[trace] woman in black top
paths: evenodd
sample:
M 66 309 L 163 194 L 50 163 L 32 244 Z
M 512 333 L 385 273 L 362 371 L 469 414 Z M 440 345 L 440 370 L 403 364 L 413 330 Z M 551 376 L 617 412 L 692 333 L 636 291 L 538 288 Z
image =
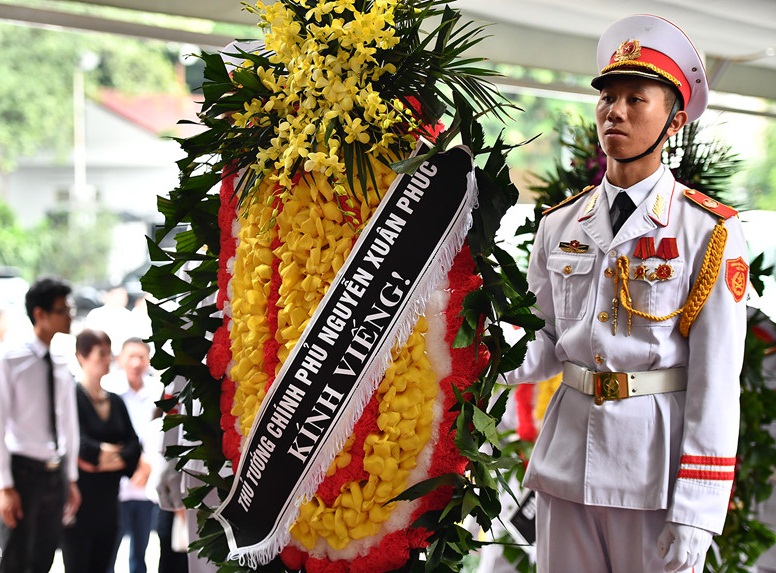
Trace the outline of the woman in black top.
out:
M 104 391 L 100 384 L 101 378 L 108 373 L 112 359 L 110 338 L 103 332 L 86 329 L 76 337 L 76 355 L 83 372 L 83 378 L 77 388 L 77 402 L 80 428 L 79 485 L 83 499 L 74 523 L 66 529 L 62 552 L 66 573 L 104 573 L 111 563 L 119 522 L 119 508 L 118 495 L 120 479 L 123 475 L 131 476 L 136 469 L 141 449 L 125 405 L 118 395 Z

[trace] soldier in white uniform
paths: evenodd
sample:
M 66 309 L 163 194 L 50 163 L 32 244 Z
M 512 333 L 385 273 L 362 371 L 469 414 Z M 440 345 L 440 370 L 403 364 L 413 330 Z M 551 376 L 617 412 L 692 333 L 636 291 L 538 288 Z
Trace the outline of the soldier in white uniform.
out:
M 701 571 L 713 535 L 722 532 L 734 475 L 739 418 L 739 382 L 746 326 L 745 298 L 748 273 L 744 236 L 735 211 L 679 184 L 660 160 L 664 140 L 701 115 L 707 105 L 708 87 L 703 64 L 688 37 L 671 23 L 655 16 L 638 15 L 615 22 L 601 37 L 598 49 L 599 74 L 591 84 L 601 92 L 595 113 L 600 143 L 607 156 L 607 174 L 601 185 L 589 188 L 546 212 L 537 233 L 527 276 L 546 324 L 529 347 L 525 363 L 508 377 L 515 383 L 543 380 L 563 371 L 563 383 L 552 399 L 523 484 L 538 492 L 537 555 L 539 573 L 654 573 L 658 571 Z

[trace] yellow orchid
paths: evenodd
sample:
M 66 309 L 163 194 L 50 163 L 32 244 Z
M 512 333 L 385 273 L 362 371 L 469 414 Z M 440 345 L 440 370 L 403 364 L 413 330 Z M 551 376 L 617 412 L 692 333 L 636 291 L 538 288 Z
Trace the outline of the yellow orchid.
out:
M 358 141 L 361 143 L 368 143 L 370 139 L 366 125 L 363 124 L 361 118 L 357 118 L 353 119 L 349 116 L 345 116 L 345 124 L 342 126 L 346 134 L 345 142 L 350 143 Z
M 266 30 L 265 41 L 267 60 L 275 68 L 259 65 L 249 59 L 243 65 L 254 72 L 264 88 L 271 92 L 268 97 L 254 100 L 233 117 L 236 127 L 273 126 L 272 113 L 279 116 L 269 142 L 273 150 L 261 150 L 256 154 L 257 162 L 251 169 L 287 189 L 291 190 L 295 169 L 325 174 L 338 186 L 347 168 L 340 152 L 340 138 L 325 140 L 317 135 L 322 130 L 334 125 L 346 145 L 372 143 L 372 150 L 383 155 L 397 145 L 403 146 L 410 142 L 391 132 L 398 125 L 416 127 L 407 114 L 397 113 L 395 103 L 386 101 L 371 83 L 380 76 L 397 71 L 393 63 L 380 64 L 376 58 L 378 51 L 395 46 L 398 41 L 394 28 L 394 13 L 400 0 L 382 0 L 371 3 L 369 9 L 363 12 L 357 9 L 354 0 L 307 0 L 298 4 L 305 11 L 306 26 L 302 26 L 296 14 L 283 1 L 265 5 L 261 0 L 251 10 L 259 15 L 259 25 Z

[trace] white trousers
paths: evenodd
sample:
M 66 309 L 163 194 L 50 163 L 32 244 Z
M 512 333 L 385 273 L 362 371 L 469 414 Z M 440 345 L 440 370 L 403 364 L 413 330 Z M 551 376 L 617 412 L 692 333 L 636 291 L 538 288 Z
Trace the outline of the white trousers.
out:
M 665 524 L 666 511 L 649 511 L 584 505 L 568 501 L 543 493 L 537 493 L 537 573 L 663 573 L 663 560 L 657 556 L 657 539 Z M 704 563 L 700 563 L 694 569 L 686 569 L 681 573 L 702 573 Z

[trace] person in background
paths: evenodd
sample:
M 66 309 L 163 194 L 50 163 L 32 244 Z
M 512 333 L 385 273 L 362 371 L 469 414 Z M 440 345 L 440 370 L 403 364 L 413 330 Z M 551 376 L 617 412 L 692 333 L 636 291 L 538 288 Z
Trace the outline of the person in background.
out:
M 152 432 L 159 433 L 160 429 L 150 424 L 157 409 L 155 401 L 162 398 L 164 387 L 150 372 L 150 346 L 141 339 L 133 337 L 124 341 L 117 360 L 119 369 L 102 378 L 102 388 L 119 395 L 127 408 L 133 427 L 139 438 L 143 451 L 133 476 L 121 478 L 119 497 L 121 508 L 120 528 L 116 543 L 116 549 L 125 535 L 130 537 L 129 557 L 129 573 L 146 573 L 145 554 L 151 530 L 156 519 L 158 497 L 149 498 L 149 491 L 155 493 L 153 488 L 147 487 L 155 452 L 149 451 L 149 443 L 155 449 L 157 441 Z
M 175 533 L 178 534 L 177 527 L 182 525 L 186 526 L 186 508 L 181 506 L 174 510 L 171 509 L 169 503 L 162 507 L 160 501 L 156 530 L 158 535 L 160 548 L 159 554 L 158 573 L 189 573 L 187 547 L 178 547 L 173 540 L 173 526 L 177 523 Z M 160 500 L 155 488 L 159 481 L 160 472 L 168 470 L 168 462 L 162 453 L 164 436 L 163 426 L 163 411 L 158 407 L 155 416 L 150 425 L 157 430 L 155 441 L 145 444 L 147 453 L 155 446 L 155 454 L 151 452 L 155 457 L 152 474 L 149 480 L 149 487 L 153 487 L 156 500 Z M 178 491 L 180 491 L 180 482 L 178 482 Z
M 686 35 L 672 23 L 652 15 L 636 15 L 614 22 L 598 40 L 599 73 L 591 83 L 600 92 L 596 110 L 598 138 L 606 159 L 606 178 L 547 211 L 540 222 L 529 264 L 528 281 L 545 324 L 528 347 L 524 365 L 507 376 L 511 383 L 533 382 L 563 373 L 562 383 L 550 402 L 522 484 L 537 492 L 537 570 L 542 573 L 701 571 L 713 535 L 722 533 L 734 478 L 739 426 L 739 382 L 746 330 L 747 250 L 741 224 L 734 210 L 678 183 L 660 157 L 666 139 L 700 117 L 708 102 L 708 85 L 702 60 Z
M 137 320 L 128 307 L 129 297 L 127 290 L 122 286 L 112 286 L 103 296 L 103 305 L 89 311 L 84 320 L 83 327 L 106 332 L 112 340 L 112 352 L 114 356 L 118 356 L 124 341 L 130 337 L 139 335 L 135 327 Z
M 140 444 L 123 400 L 117 395 L 101 388 L 101 380 L 109 371 L 112 359 L 110 338 L 104 332 L 86 329 L 76 336 L 76 356 L 82 371 L 82 379 L 77 388 L 77 401 L 80 429 L 79 479 L 78 483 L 83 495 L 82 503 L 75 517 L 75 522 L 66 529 L 62 549 L 63 562 L 67 573 L 104 573 L 110 565 L 119 524 L 119 483 L 122 475 L 131 476 L 136 470 L 141 452 Z
M 133 329 L 133 336 L 143 339 L 148 339 L 152 334 L 152 327 L 150 318 L 148 314 L 148 302 L 146 293 L 135 299 L 134 303 L 130 312 L 133 320 L 132 331 Z
M 7 313 L 4 308 L 0 307 L 0 344 L 4 341 L 5 335 L 8 330 L 8 322 Z
M 69 299 L 72 287 L 57 278 L 41 278 L 32 284 L 25 297 L 26 311 L 33 325 L 34 336 L 17 344 L 7 340 L 0 354 L 0 518 L 0 571 L 9 573 L 48 572 L 62 536 L 63 521 L 71 519 L 81 504 L 81 497 L 77 483 L 78 475 L 77 461 L 79 441 L 74 382 L 65 357 L 51 355 L 49 349 L 54 334 L 71 332 L 72 309 Z
M 187 531 L 187 537 L 190 542 L 198 538 L 196 510 L 185 508 L 183 499 L 191 489 L 204 485 L 198 476 L 208 471 L 203 461 L 189 461 L 182 471 L 176 470 L 177 458 L 166 458 L 154 480 L 160 507 L 165 512 L 165 520 L 169 519 L 170 527 L 170 537 L 175 538 L 172 530 L 177 519 L 178 526 L 184 521 Z M 219 567 L 205 558 L 200 558 L 194 550 L 187 553 L 188 562 L 187 566 L 189 573 L 215 573 Z M 160 445 L 162 457 L 169 446 L 190 444 L 185 436 L 181 425 L 164 432 Z M 170 396 L 179 394 L 187 381 L 178 375 L 165 390 Z M 211 490 L 204 498 L 204 503 L 214 508 L 218 503 L 218 497 L 215 490 Z M 180 567 L 180 562 L 168 553 L 165 564 Z M 192 416 L 201 414 L 201 406 L 196 399 L 192 405 Z M 181 405 L 181 413 L 186 413 Z

